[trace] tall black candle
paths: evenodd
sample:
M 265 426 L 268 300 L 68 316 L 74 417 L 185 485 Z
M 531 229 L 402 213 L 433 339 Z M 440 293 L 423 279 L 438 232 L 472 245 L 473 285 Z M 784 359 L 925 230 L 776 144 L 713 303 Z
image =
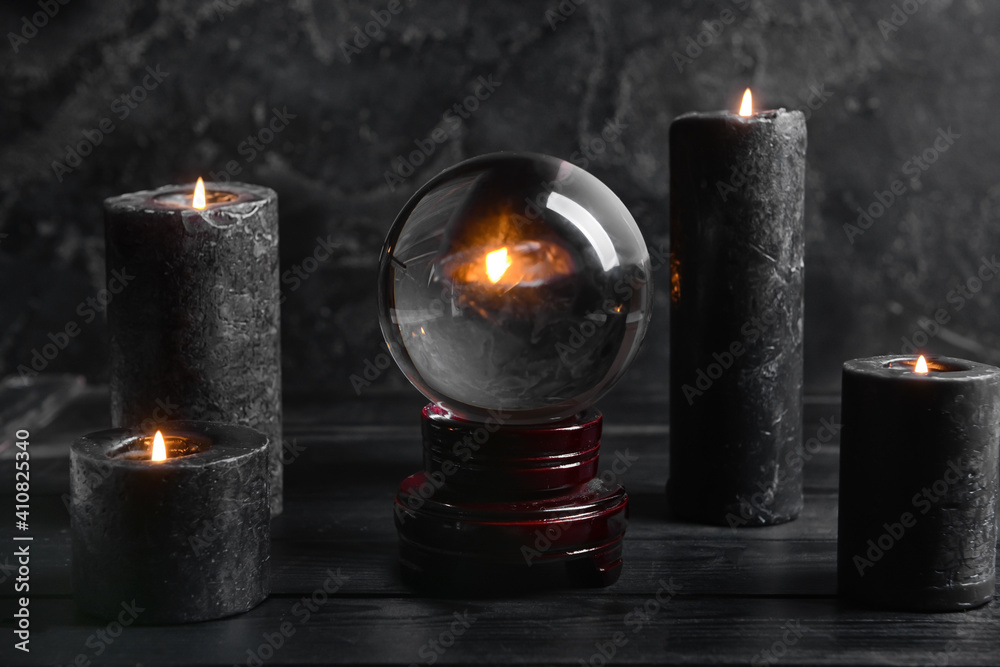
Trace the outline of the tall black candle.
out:
M 855 600 L 883 607 L 933 611 L 966 609 L 992 601 L 995 589 L 996 524 L 995 515 L 1000 437 L 1000 368 L 946 357 L 928 360 L 926 373 L 917 372 L 914 357 L 883 356 L 846 362 L 843 367 L 838 552 L 839 592 Z
M 238 183 L 208 183 L 204 208 L 195 208 L 192 199 L 194 185 L 172 186 L 114 197 L 105 201 L 107 279 L 123 285 L 107 306 L 110 341 L 112 424 L 121 427 L 146 427 L 165 419 L 187 419 L 238 423 L 264 432 L 270 441 L 271 513 L 280 514 L 282 503 L 280 325 L 277 195 L 269 188 Z
M 258 431 L 240 426 L 203 422 L 165 422 L 160 425 L 165 441 L 164 460 L 153 460 L 153 434 L 139 429 L 113 429 L 82 436 L 71 447 L 71 521 L 74 589 L 77 602 L 84 611 L 105 618 L 116 618 L 126 608 L 140 624 L 184 623 L 217 618 L 246 611 L 264 600 L 269 592 L 270 521 L 267 437 Z
M 671 224 L 671 430 L 669 502 L 672 513 L 687 519 L 731 526 L 770 525 L 794 519 L 802 508 L 801 439 L 803 267 L 803 209 L 806 130 L 803 113 L 781 109 L 744 116 L 726 112 L 689 114 L 677 118 L 670 128 Z

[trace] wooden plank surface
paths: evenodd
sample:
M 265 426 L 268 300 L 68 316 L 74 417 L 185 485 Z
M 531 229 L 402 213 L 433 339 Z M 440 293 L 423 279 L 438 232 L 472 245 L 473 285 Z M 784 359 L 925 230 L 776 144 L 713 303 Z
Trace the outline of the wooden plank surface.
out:
M 653 397 L 614 397 L 603 405 L 607 423 L 602 452 L 606 458 L 627 449 L 636 462 L 622 477 L 633 501 L 621 580 L 608 589 L 547 591 L 501 597 L 461 599 L 421 595 L 399 580 L 391 506 L 398 481 L 419 468 L 418 396 L 384 396 L 336 402 L 291 399 L 286 410 L 286 511 L 274 523 L 272 597 L 249 613 L 228 619 L 177 627 L 130 626 L 121 630 L 79 614 L 73 605 L 66 493 L 69 443 L 78 435 L 107 426 L 107 392 L 100 387 L 81 390 L 48 426 L 32 429 L 32 654 L 13 651 L 13 517 L 0 523 L 0 594 L 4 632 L 0 634 L 0 664 L 22 664 L 556 664 L 996 664 L 1000 656 L 1000 603 L 958 614 L 906 614 L 859 609 L 837 599 L 835 592 L 837 440 L 824 443 L 806 465 L 807 508 L 797 521 L 771 528 L 739 530 L 675 522 L 666 517 L 663 486 L 668 474 L 668 430 L 665 401 Z M 814 396 L 807 404 L 806 438 L 819 433 L 820 419 L 838 421 L 838 406 L 827 398 Z M 0 501 L 12 508 L 13 461 L 0 452 Z M 20 425 L 3 424 L 5 435 Z

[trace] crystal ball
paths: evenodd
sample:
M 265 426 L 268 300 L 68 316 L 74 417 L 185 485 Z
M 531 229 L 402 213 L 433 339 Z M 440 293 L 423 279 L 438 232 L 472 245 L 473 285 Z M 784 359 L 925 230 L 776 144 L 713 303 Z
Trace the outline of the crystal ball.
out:
M 620 379 L 637 353 L 648 326 L 652 303 L 651 267 L 647 248 L 635 221 L 619 198 L 600 180 L 572 163 L 550 156 L 519 153 L 499 153 L 466 160 L 442 172 L 417 191 L 396 218 L 382 250 L 379 279 L 379 313 L 381 329 L 393 358 L 412 384 L 429 399 L 458 418 L 507 424 L 545 423 L 567 418 L 590 406 Z

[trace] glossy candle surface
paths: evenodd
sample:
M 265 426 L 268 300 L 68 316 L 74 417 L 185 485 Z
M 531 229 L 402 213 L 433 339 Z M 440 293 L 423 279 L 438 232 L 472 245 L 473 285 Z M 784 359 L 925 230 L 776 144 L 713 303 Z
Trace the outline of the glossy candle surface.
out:
M 1000 368 L 949 357 L 928 358 L 929 373 L 915 373 L 913 356 L 882 356 L 845 362 L 843 370 L 838 549 L 838 577 L 840 593 L 855 600 L 883 607 L 933 611 L 965 609 L 989 602 L 994 596 L 996 532 L 995 514 L 1000 436 Z
M 744 117 L 728 112 L 687 114 L 676 119 L 670 128 L 671 413 L 669 503 L 673 515 L 692 520 L 735 527 L 769 525 L 794 519 L 802 508 L 801 433 L 803 274 L 803 211 L 806 135 L 803 113 L 778 109 Z
M 282 497 L 280 319 L 277 195 L 271 189 L 240 183 L 207 183 L 205 209 L 197 210 L 192 205 L 193 184 L 167 186 L 156 190 L 128 194 L 105 200 L 106 255 L 108 288 L 113 294 L 108 308 L 113 426 L 147 428 L 164 419 L 193 419 L 244 424 L 263 431 L 270 440 L 271 512 L 280 514 Z

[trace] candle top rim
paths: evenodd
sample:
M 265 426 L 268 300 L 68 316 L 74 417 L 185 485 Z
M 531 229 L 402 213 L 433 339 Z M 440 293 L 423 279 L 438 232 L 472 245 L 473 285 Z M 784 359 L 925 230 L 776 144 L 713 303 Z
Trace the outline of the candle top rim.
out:
M 790 110 L 782 107 L 776 109 L 755 111 L 749 116 L 741 116 L 738 111 L 730 110 L 698 111 L 687 112 L 675 118 L 674 122 L 686 119 L 737 119 L 743 122 L 761 122 L 774 120 L 784 116 L 804 116 L 803 111 L 794 109 Z
M 925 355 L 919 355 L 917 359 L 906 358 L 904 359 L 895 359 L 885 363 L 883 367 L 887 368 L 901 370 L 910 370 L 917 373 L 916 368 L 919 363 L 919 356 L 923 356 L 925 361 L 927 372 L 917 374 L 928 374 L 931 372 L 960 372 L 970 369 L 964 365 L 956 365 L 947 363 L 936 357 L 928 357 Z
M 169 184 L 153 189 L 137 191 L 109 197 L 104 200 L 105 209 L 111 211 L 143 210 L 168 213 L 187 212 L 202 214 L 215 210 L 223 209 L 229 212 L 245 208 L 258 206 L 277 199 L 277 194 L 273 189 L 263 186 L 236 181 L 224 182 L 205 181 L 206 193 L 227 193 L 235 196 L 234 201 L 215 203 L 210 203 L 203 209 L 173 205 L 165 202 L 164 198 L 174 195 L 189 196 L 194 192 L 195 183 L 185 184 Z
M 850 360 L 843 363 L 843 373 L 853 373 L 901 381 L 940 382 L 963 380 L 971 378 L 995 376 L 1000 380 L 1000 368 L 988 364 L 952 357 L 924 354 L 930 369 L 929 373 L 916 373 L 907 362 L 915 362 L 920 355 L 895 354 L 897 355 L 883 355 Z M 946 369 L 934 368 L 933 366 L 946 367 Z
M 173 432 L 163 435 L 167 456 L 165 460 L 153 462 L 159 464 L 174 459 L 190 456 L 208 451 L 213 445 L 212 441 L 202 435 L 189 431 Z M 147 435 L 139 435 L 123 440 L 120 444 L 106 452 L 106 456 L 111 459 L 122 459 L 140 461 L 151 461 L 151 453 L 153 436 Z
M 205 205 L 200 210 L 210 209 L 215 206 L 238 203 L 251 200 L 243 193 L 234 193 L 224 190 L 207 188 L 205 192 Z M 159 206 L 182 206 L 186 208 L 194 208 L 193 204 L 194 196 L 193 192 L 170 192 L 159 194 L 151 198 L 151 202 Z
M 102 465 L 140 469 L 189 468 L 199 468 L 231 462 L 250 457 L 267 448 L 269 439 L 266 435 L 250 427 L 228 423 L 186 420 L 182 421 L 166 421 L 158 424 L 151 430 L 136 428 L 114 428 L 88 434 L 76 439 L 71 447 L 71 455 L 97 461 Z M 148 459 L 121 455 L 122 447 L 144 438 L 152 438 L 156 430 L 163 432 L 165 438 L 186 436 L 210 443 L 208 447 L 184 456 L 178 456 L 155 462 Z

